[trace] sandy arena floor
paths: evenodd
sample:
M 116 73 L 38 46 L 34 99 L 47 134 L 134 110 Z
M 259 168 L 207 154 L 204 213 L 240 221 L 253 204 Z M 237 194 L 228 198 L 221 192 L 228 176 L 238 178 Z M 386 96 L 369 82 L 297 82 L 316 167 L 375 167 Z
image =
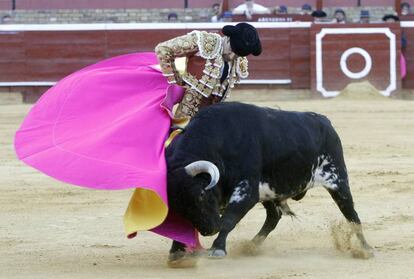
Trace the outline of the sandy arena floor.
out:
M 331 119 L 342 139 L 356 208 L 363 222 L 367 240 L 375 249 L 375 258 L 364 260 L 352 258 L 349 252 L 338 252 L 333 246 L 330 225 L 344 219 L 326 191 L 320 188 L 311 190 L 301 202 L 290 201 L 291 208 L 298 215 L 297 219 L 283 218 L 257 255 L 246 255 L 242 245 L 257 233 L 264 220 L 265 210 L 258 204 L 229 236 L 228 245 L 229 256 L 222 260 L 201 259 L 196 269 L 168 269 L 166 263 L 170 241 L 145 231 L 133 240 L 127 240 L 123 235 L 122 217 L 132 191 L 107 192 L 82 189 L 61 183 L 45 176 L 16 160 L 12 145 L 13 135 L 30 107 L 29 105 L 0 105 L 0 278 L 101 278 L 258 278 L 269 279 L 292 278 L 388 278 L 405 279 L 414 278 L 414 102 L 388 99 L 359 100 L 350 98 L 331 100 L 277 101 L 270 95 L 264 94 L 254 99 L 241 93 L 239 100 L 288 110 L 313 111 L 325 114 Z M 213 238 L 203 238 L 204 244 L 209 245 Z

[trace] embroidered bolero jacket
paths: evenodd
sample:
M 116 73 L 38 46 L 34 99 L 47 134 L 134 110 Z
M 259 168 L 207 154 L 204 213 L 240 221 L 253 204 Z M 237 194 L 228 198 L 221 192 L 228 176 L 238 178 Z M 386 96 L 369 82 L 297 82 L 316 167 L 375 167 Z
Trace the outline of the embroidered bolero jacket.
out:
M 185 86 L 187 90 L 195 91 L 207 98 L 212 95 L 220 97 L 224 99 L 230 90 L 239 79 L 248 77 L 248 60 L 244 57 L 238 57 L 229 62 L 229 68 L 227 76 L 222 83 L 220 81 L 225 63 L 222 56 L 223 47 L 222 42 L 222 38 L 220 35 L 203 31 L 193 31 L 183 36 L 177 37 L 161 43 L 156 46 L 155 50 L 163 73 L 171 84 L 176 83 L 179 85 Z M 189 57 L 194 55 L 199 56 L 205 60 L 204 68 L 202 72 L 202 77 L 198 78 L 193 74 L 186 71 L 181 74 L 177 71 L 174 61 L 178 57 Z

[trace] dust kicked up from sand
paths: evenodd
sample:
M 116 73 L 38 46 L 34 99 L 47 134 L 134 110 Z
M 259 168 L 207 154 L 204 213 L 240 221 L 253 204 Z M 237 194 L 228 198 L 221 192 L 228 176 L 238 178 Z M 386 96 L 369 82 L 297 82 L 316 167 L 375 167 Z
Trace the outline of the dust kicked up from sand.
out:
M 367 250 L 366 248 L 362 246 L 359 240 L 356 235 L 360 229 L 360 225 L 355 224 L 351 224 L 345 221 L 340 221 L 331 223 L 331 235 L 334 245 L 336 249 L 342 252 L 349 253 L 355 258 L 368 259 L 373 257 L 372 252 Z

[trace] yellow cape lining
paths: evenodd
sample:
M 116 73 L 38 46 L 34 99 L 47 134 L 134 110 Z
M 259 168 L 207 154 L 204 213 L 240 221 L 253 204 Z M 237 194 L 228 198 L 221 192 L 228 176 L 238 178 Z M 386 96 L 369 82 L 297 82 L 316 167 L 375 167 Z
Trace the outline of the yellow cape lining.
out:
M 155 191 L 143 188 L 136 188 L 130 200 L 126 211 L 124 215 L 124 227 L 127 235 L 130 236 L 135 234 L 135 232 L 153 229 L 163 223 L 168 213 L 168 206 Z M 165 144 L 166 148 L 172 141 L 182 130 L 176 130 L 171 133 Z

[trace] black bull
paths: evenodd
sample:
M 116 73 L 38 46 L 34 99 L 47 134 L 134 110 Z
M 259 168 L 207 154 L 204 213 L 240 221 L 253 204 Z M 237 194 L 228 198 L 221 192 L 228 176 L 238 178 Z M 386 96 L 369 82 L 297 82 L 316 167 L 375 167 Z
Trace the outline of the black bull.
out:
M 283 213 L 292 214 L 286 202 L 290 198 L 297 200 L 302 199 L 307 190 L 317 185 L 323 186 L 330 194 L 347 220 L 357 225 L 356 235 L 363 247 L 370 249 L 363 236 L 358 215 L 354 208 L 340 139 L 328 119 L 324 116 L 309 112 L 291 112 L 257 107 L 252 105 L 237 103 L 223 103 L 204 108 L 193 118 L 183 133 L 179 135 L 167 149 L 166 154 L 168 169 L 168 186 L 169 204 L 173 210 L 187 219 L 204 235 L 219 233 L 208 253 L 210 257 L 222 257 L 226 255 L 226 238 L 235 226 L 256 203 L 261 202 L 265 207 L 267 216 L 263 226 L 252 241 L 259 245 L 276 226 Z M 170 251 L 170 261 L 182 256 L 185 246 L 175 241 Z

